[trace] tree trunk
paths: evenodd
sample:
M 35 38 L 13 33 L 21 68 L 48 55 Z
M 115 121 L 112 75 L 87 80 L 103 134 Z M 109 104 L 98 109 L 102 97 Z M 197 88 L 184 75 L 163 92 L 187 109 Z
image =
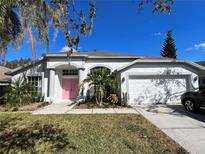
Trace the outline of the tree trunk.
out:
M 97 96 L 95 98 L 97 106 L 98 104 L 99 106 L 99 102 Z

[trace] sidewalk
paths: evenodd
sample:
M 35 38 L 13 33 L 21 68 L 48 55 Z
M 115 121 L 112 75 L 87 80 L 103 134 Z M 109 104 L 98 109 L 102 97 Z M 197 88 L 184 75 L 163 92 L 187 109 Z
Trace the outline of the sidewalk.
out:
M 71 109 L 66 112 L 66 114 L 139 114 L 135 109 L 131 108 L 108 108 L 106 109 Z
M 138 114 L 138 113 L 135 109 L 131 108 L 115 108 L 99 109 L 72 109 L 72 107 L 67 104 L 63 104 L 59 105 L 60 104 L 52 104 L 44 108 L 33 112 L 32 114 L 36 115 L 41 114 L 41 115 L 44 114 Z
M 69 101 L 67 102 L 53 103 L 49 105 L 44 107 L 32 112 L 32 114 L 61 114 L 65 113 L 70 109 L 72 108 L 72 103 L 74 102 Z

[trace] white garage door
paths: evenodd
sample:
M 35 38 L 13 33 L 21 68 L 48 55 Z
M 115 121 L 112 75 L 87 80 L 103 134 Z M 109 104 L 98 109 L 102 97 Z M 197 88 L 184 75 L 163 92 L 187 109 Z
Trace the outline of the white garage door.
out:
M 167 104 L 171 104 L 180 103 L 180 98 L 181 94 L 185 92 L 188 88 L 189 83 L 188 80 L 188 76 L 182 75 L 183 76 L 169 75 L 158 75 L 156 76 L 129 76 L 128 84 L 129 96 L 129 104 L 133 106 L 135 105 L 146 104 L 156 104 L 160 103 Z

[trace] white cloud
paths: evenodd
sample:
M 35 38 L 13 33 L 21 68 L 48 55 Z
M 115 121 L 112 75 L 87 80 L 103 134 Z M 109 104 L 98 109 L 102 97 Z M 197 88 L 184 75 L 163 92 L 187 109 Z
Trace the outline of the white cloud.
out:
M 163 34 L 160 32 L 156 32 L 155 31 L 154 36 L 161 36 Z
M 72 50 L 71 49 L 71 47 L 65 46 L 59 50 L 61 51 L 59 52 L 64 52 Z M 74 53 L 75 52 L 77 51 L 73 48 L 72 47 Z
M 202 43 L 193 45 L 195 46 L 193 47 L 197 50 L 205 50 L 205 42 Z
M 186 51 L 190 51 L 194 49 L 190 47 L 191 48 L 187 48 Z
M 201 42 L 203 43 L 196 44 L 192 47 L 186 49 L 186 51 L 197 50 L 204 50 L 205 52 L 205 42 Z

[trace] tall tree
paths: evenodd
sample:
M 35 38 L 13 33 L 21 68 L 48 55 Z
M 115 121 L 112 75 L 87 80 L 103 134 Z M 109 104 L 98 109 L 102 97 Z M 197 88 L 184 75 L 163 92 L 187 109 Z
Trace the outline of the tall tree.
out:
M 162 47 L 161 54 L 162 57 L 175 58 L 177 57 L 176 52 L 177 51 L 174 40 L 172 36 L 172 30 L 169 30 L 167 33 L 167 34 L 166 38 Z
M 4 61 L 6 62 L 0 62 L 0 66 L 4 66 L 10 68 L 10 69 L 14 69 L 20 66 L 24 66 L 31 63 L 33 61 L 29 58 L 27 58 L 25 59 L 22 58 L 18 60 Z
M 142 10 L 144 9 L 146 3 L 147 4 L 151 4 L 152 6 L 152 12 L 154 13 L 158 11 L 163 12 L 170 12 L 173 4 L 174 4 L 175 0 L 141 0 L 139 4 L 139 9 Z
M 85 11 L 85 8 L 80 8 L 76 6 L 75 0 L 0 0 L 0 58 L 6 54 L 8 45 L 11 43 L 14 47 L 18 47 L 22 44 L 26 33 L 29 38 L 29 42 L 33 57 L 34 59 L 36 56 L 36 39 L 42 43 L 43 43 L 46 49 L 49 47 L 49 29 L 54 27 L 55 31 L 55 37 L 59 30 L 63 31 L 65 35 L 67 46 L 72 47 L 78 48 L 81 37 L 89 33 L 93 28 L 93 21 L 96 16 L 96 10 L 94 0 L 89 0 L 89 11 Z M 151 10 L 154 12 L 158 11 L 165 12 L 170 12 L 171 8 L 174 3 L 174 0 L 140 0 L 140 3 L 136 0 L 141 11 L 144 8 L 145 4 L 151 4 L 153 9 Z
M 93 20 L 96 16 L 96 11 L 94 2 L 91 0 L 89 4 L 90 8 L 88 12 L 84 10 L 76 7 L 75 0 L 14 0 L 0 0 L 0 56 L 4 56 L 7 51 L 7 46 L 11 43 L 15 47 L 19 47 L 23 42 L 25 34 L 27 34 L 29 38 L 29 41 L 33 57 L 35 58 L 36 52 L 36 36 L 38 40 L 42 42 L 47 49 L 49 45 L 49 28 L 55 28 L 55 34 L 60 30 L 64 31 L 66 42 L 67 40 L 67 46 L 72 47 L 78 47 L 79 43 L 80 36 L 88 34 L 92 30 L 93 26 Z

